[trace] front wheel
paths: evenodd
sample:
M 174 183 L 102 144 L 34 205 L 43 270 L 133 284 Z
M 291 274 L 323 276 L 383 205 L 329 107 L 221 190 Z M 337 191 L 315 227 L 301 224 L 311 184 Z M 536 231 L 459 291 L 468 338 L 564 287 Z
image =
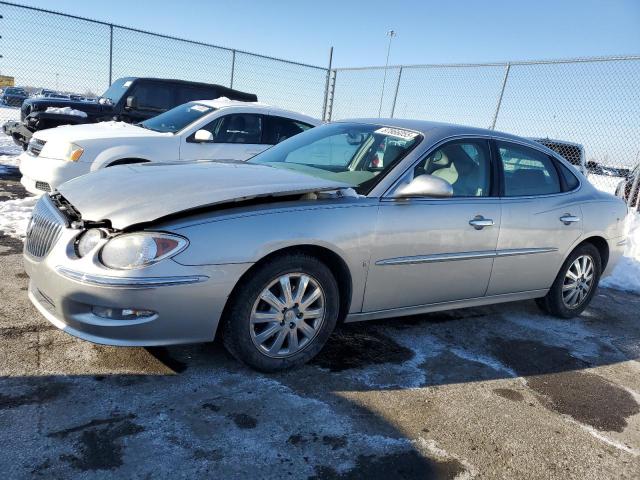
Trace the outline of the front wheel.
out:
M 563 318 L 570 318 L 580 315 L 588 305 L 595 294 L 601 275 L 601 259 L 599 251 L 594 245 L 588 243 L 579 247 L 572 252 L 564 263 L 558 275 L 546 296 L 536 300 L 539 307 L 547 313 Z
M 302 253 L 295 253 L 287 256 L 276 257 L 261 266 L 249 276 L 245 276 L 231 300 L 222 331 L 224 345 L 235 358 L 261 371 L 270 372 L 287 369 L 307 362 L 321 350 L 336 325 L 339 311 L 339 293 L 337 283 L 330 269 L 316 258 Z

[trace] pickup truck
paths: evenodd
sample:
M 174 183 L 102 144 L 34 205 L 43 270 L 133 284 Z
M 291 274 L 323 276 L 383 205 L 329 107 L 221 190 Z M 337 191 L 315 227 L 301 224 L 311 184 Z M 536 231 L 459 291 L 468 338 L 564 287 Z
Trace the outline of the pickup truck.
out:
M 4 133 L 12 137 L 15 143 L 26 149 L 33 133 L 39 130 L 65 125 L 94 123 L 113 120 L 134 123 L 140 122 L 190 101 L 226 97 L 233 100 L 256 102 L 258 97 L 254 94 L 246 93 L 219 85 L 177 80 L 151 78 L 125 77 L 115 81 L 96 102 L 79 101 L 70 99 L 44 98 L 31 98 L 24 101 L 21 108 L 20 121 L 9 121 L 2 126 Z

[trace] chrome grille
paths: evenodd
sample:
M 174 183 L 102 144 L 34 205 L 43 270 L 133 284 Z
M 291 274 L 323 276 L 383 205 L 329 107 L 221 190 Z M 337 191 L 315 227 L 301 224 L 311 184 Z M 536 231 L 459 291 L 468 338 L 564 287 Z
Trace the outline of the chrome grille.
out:
M 48 182 L 36 181 L 35 184 L 35 188 L 46 192 L 51 192 L 51 188 Z
M 45 194 L 35 205 L 27 230 L 25 244 L 25 249 L 28 254 L 35 258 L 42 258 L 46 256 L 59 238 L 66 223 L 65 219 L 52 202 L 49 196 Z
M 39 156 L 43 148 L 47 141 L 34 138 L 32 138 L 29 143 L 27 149 L 28 153 L 35 157 Z

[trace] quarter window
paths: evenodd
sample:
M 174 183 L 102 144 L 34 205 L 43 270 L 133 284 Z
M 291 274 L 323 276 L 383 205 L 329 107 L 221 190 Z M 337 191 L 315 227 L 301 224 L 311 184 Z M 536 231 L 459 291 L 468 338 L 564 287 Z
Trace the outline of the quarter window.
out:
M 313 127 L 312 126 L 303 122 L 276 116 L 267 116 L 266 121 L 264 143 L 274 145 L 286 139 L 296 135 Z
M 576 189 L 579 185 L 579 181 L 576 177 L 570 170 L 571 169 L 560 163 L 555 164 L 558 166 L 563 176 L 566 189 L 566 191 L 570 191 Z
M 454 197 L 477 197 L 488 196 L 490 192 L 490 180 L 491 176 L 490 163 L 490 156 L 488 142 L 484 140 L 463 140 L 449 143 L 439 147 L 416 166 L 413 173 L 414 177 L 425 174 L 432 175 L 443 179 L 452 185 Z
M 505 196 L 509 197 L 553 194 L 561 192 L 561 186 L 559 176 L 551 158 L 545 154 L 534 149 L 520 145 L 503 142 L 497 142 L 498 149 L 504 172 Z

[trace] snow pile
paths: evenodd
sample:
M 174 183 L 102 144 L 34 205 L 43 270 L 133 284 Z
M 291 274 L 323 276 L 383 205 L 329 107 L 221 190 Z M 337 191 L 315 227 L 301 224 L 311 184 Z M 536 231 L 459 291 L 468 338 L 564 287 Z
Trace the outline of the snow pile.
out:
M 616 267 L 611 275 L 605 278 L 600 282 L 600 286 L 610 288 L 636 293 L 640 295 L 640 213 L 630 213 L 627 222 L 627 245 L 625 251 L 625 255 Z
M 14 155 L 6 155 L 0 153 L 0 175 L 13 174 L 17 173 L 16 171 L 19 166 L 19 161 L 18 156 Z
M 79 110 L 73 109 L 70 107 L 49 107 L 46 109 L 46 113 L 62 114 L 66 115 L 75 116 L 86 118 L 87 114 L 84 112 Z
M 18 156 L 22 151 L 22 149 L 14 143 L 11 137 L 0 134 L 0 175 L 2 174 L 15 173 L 15 169 L 19 166 Z
M 0 229 L 5 235 L 9 235 L 20 239 L 24 239 L 27 227 L 31 214 L 33 208 L 39 197 L 27 197 L 22 199 L 8 200 L 0 203 Z

